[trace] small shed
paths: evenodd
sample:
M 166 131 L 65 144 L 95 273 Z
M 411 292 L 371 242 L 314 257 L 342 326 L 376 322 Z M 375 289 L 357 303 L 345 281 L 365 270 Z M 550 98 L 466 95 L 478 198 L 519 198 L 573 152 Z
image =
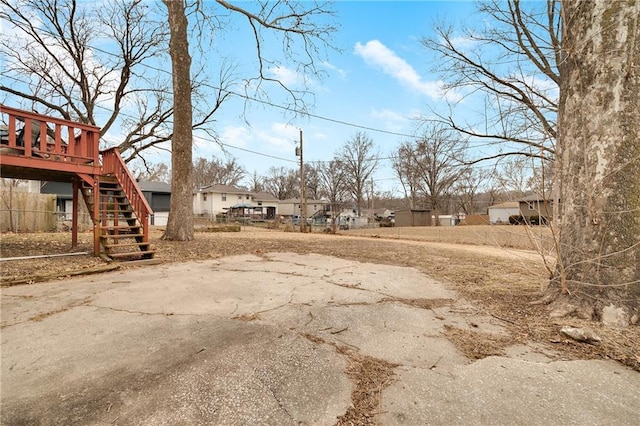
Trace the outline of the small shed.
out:
M 520 205 L 518 201 L 514 202 L 505 202 L 488 207 L 489 223 L 492 224 L 509 224 L 509 217 L 515 215 L 520 215 Z
M 411 209 L 409 210 L 400 210 L 395 212 L 395 226 L 398 227 L 427 226 L 432 226 L 432 211 L 428 209 Z

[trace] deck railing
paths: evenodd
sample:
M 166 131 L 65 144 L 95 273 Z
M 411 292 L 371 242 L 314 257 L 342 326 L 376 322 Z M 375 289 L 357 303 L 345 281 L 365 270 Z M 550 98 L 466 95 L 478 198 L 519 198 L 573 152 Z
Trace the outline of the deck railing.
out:
M 119 183 L 128 199 L 134 213 L 137 217 L 143 229 L 145 241 L 148 241 L 149 233 L 149 220 L 153 212 L 142 192 L 128 169 L 117 148 L 114 147 L 101 152 L 102 156 L 103 174 L 114 175 Z
M 0 140 L 1 146 L 8 149 L 3 151 L 3 154 L 23 155 L 27 157 L 53 161 L 92 164 L 97 165 L 99 158 L 99 141 L 100 131 L 98 127 L 39 114 L 10 107 L 0 104 L 0 110 L 2 129 L 0 129 Z

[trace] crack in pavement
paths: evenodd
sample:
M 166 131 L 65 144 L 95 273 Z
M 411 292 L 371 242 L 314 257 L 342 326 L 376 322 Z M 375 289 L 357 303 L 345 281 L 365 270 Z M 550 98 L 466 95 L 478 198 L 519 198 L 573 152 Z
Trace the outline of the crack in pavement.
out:
M 37 315 L 30 317 L 25 320 L 7 324 L 0 324 L 0 329 L 11 327 L 32 321 L 36 322 L 44 320 L 44 319 L 57 314 L 66 312 L 76 307 L 83 306 L 87 306 L 91 301 L 91 297 L 86 297 L 80 301 L 75 302 L 57 309 L 45 312 L 40 313 Z
M 177 316 L 188 317 L 192 316 L 199 317 L 205 317 L 224 318 L 226 317 L 209 313 L 200 314 L 192 313 L 186 313 L 164 312 L 151 312 L 128 310 L 128 309 L 92 304 L 87 304 L 83 306 L 85 306 L 125 313 L 141 315 L 150 316 L 162 316 L 168 318 L 172 316 Z
M 270 270 L 266 269 L 262 270 L 263 269 L 251 269 L 229 268 L 217 267 L 212 269 L 215 271 L 234 272 L 243 273 L 241 272 L 248 273 L 274 273 L 274 274 L 290 276 L 312 278 L 316 277 L 312 275 L 307 275 L 300 273 L 295 272 L 275 271 Z
M 382 391 L 393 383 L 394 369 L 401 365 L 361 354 L 359 348 L 341 341 L 346 347 L 334 342 L 329 342 L 318 336 L 310 333 L 300 334 L 315 344 L 327 344 L 334 347 L 337 353 L 346 357 L 348 361 L 346 374 L 354 384 L 351 395 L 351 405 L 344 414 L 339 416 L 336 425 L 371 424 L 374 418 L 381 413 Z
M 293 416 L 287 409 L 284 405 L 282 401 L 277 396 L 275 392 L 272 388 L 269 383 L 265 382 L 262 377 L 261 378 L 259 374 L 256 374 L 257 379 L 264 385 L 266 389 L 268 389 L 270 394 L 276 402 L 281 410 L 294 422 L 296 422 L 295 418 Z

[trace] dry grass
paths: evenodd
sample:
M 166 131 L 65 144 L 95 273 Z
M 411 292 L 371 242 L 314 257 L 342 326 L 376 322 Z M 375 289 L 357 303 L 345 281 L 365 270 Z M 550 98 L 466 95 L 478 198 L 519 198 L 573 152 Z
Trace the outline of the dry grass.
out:
M 455 226 L 421 227 L 370 228 L 345 231 L 344 235 L 352 235 L 391 239 L 436 242 L 458 244 L 485 245 L 489 246 L 527 250 L 536 250 L 541 247 L 548 253 L 551 247 L 551 233 L 548 227 L 543 226 L 505 225 L 478 225 L 476 226 Z

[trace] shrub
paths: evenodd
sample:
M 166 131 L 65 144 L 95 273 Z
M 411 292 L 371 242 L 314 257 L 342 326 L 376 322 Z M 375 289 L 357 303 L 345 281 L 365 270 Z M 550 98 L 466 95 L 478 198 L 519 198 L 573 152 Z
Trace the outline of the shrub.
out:
M 513 225 L 525 224 L 525 218 L 521 215 L 511 215 L 509 218 L 509 223 Z

